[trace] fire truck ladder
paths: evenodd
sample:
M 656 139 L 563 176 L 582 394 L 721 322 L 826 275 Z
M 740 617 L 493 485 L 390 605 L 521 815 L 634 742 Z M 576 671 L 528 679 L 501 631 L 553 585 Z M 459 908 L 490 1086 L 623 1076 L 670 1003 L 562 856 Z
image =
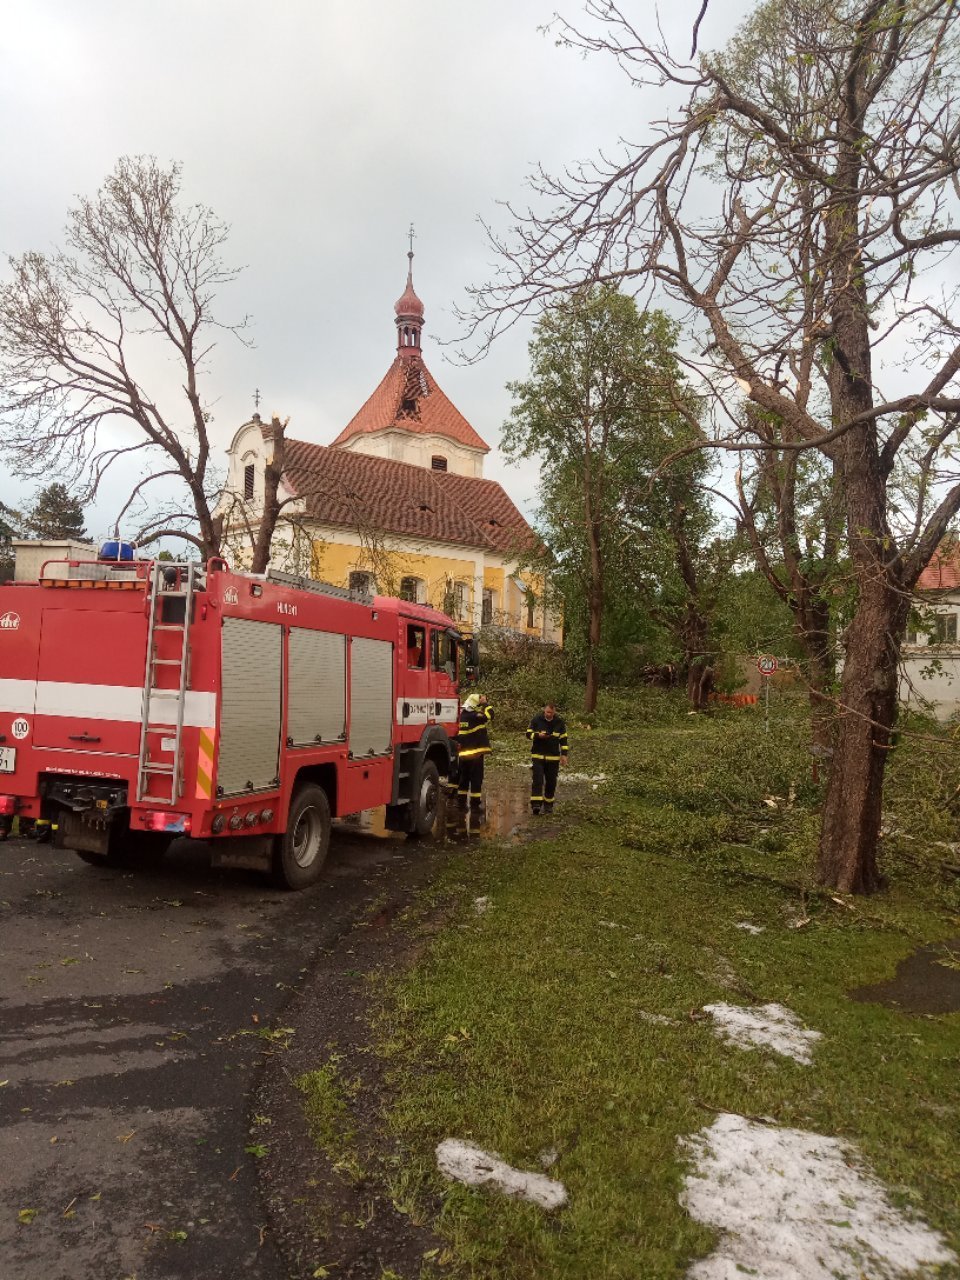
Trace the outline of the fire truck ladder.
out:
M 181 747 L 190 658 L 189 634 L 196 583 L 196 564 L 166 561 L 153 563 L 149 588 L 147 654 L 137 780 L 137 801 L 174 805 L 181 797 L 183 785 Z M 180 633 L 181 638 L 179 656 L 159 659 L 156 654 L 157 633 Z M 170 778 L 169 795 L 156 795 L 151 790 L 151 780 L 159 776 Z M 165 667 L 174 668 L 174 674 L 179 677 L 175 686 L 158 684 L 159 670 Z M 160 750 L 172 755 L 173 764 L 155 763 L 150 749 L 159 745 L 158 739 L 164 740 Z M 164 611 L 163 600 L 183 600 L 183 609 Z

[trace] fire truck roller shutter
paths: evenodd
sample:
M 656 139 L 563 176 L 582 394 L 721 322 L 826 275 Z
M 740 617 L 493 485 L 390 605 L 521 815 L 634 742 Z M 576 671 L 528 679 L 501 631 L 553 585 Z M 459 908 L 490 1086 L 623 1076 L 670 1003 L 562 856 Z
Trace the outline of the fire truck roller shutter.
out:
M 226 617 L 222 631 L 222 646 L 220 748 L 217 782 L 225 796 L 274 787 L 278 775 L 281 720 L 282 631 L 279 624 Z
M 393 731 L 393 646 L 390 642 L 354 637 L 351 643 L 350 725 L 349 746 L 355 759 L 391 752 Z
M 334 742 L 344 738 L 346 722 L 346 639 L 343 635 L 292 628 L 289 636 L 288 736 L 293 746 Z

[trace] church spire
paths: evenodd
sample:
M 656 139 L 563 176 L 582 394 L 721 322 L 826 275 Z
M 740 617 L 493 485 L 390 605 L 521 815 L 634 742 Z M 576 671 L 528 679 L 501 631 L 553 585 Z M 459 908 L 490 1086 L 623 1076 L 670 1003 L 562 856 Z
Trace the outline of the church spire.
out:
M 405 291 L 395 305 L 396 322 L 398 335 L 398 355 L 405 357 L 419 355 L 424 316 L 424 306 L 414 290 L 412 275 L 414 227 L 411 222 L 409 233 L 408 272 Z

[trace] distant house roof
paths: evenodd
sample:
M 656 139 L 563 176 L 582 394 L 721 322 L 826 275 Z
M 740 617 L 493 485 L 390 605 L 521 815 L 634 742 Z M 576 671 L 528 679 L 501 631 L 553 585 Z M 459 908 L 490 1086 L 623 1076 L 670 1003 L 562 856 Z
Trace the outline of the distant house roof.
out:
M 414 434 L 435 434 L 449 438 L 464 446 L 488 453 L 490 448 L 439 387 L 418 352 L 397 356 L 377 388 L 332 443 L 335 447 L 359 435 L 368 434 L 395 427 Z
M 921 574 L 916 585 L 917 591 L 939 591 L 960 589 L 960 545 L 955 544 L 947 546 L 941 546 Z
M 287 488 L 304 501 L 306 514 L 318 523 L 353 528 L 365 526 L 400 536 L 494 550 L 509 554 L 528 548 L 534 541 L 534 533 L 498 482 L 444 472 L 379 457 L 290 439 L 286 440 L 284 478 Z

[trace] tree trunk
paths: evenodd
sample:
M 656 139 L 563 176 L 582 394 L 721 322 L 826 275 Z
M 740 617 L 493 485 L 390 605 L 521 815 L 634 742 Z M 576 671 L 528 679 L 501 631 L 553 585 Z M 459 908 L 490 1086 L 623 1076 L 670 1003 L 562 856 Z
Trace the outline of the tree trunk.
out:
M 584 707 L 586 714 L 596 710 L 600 684 L 598 657 L 601 642 L 604 605 L 604 568 L 600 528 L 593 518 L 591 496 L 586 494 L 586 507 L 589 562 L 587 595 L 588 599 L 588 630 L 586 652 L 586 677 Z
M 897 714 L 899 637 L 909 603 L 891 584 L 877 579 L 864 590 L 845 637 L 846 656 L 840 684 L 840 708 L 836 733 L 836 746 L 823 809 L 818 868 L 821 882 L 845 892 L 869 893 L 882 883 L 877 862 L 884 775 Z
M 279 490 L 283 472 L 285 444 L 284 430 L 286 423 L 281 423 L 275 415 L 270 424 L 262 427 L 265 444 L 272 447 L 272 454 L 266 462 L 264 476 L 264 495 L 263 508 L 252 555 L 250 573 L 266 574 L 270 561 L 272 541 L 281 509 Z
M 835 680 L 835 666 L 830 634 L 830 604 L 820 599 L 815 599 L 812 605 L 794 616 L 796 633 L 804 650 L 804 668 L 807 682 L 811 721 L 811 750 L 815 760 L 814 777 L 817 781 L 820 766 L 830 760 L 835 748 L 834 738 L 835 716 L 830 692 Z
M 593 713 L 596 709 L 600 684 L 600 679 L 597 658 L 601 639 L 603 604 L 602 594 L 597 590 L 591 589 L 588 604 L 589 611 L 587 651 L 586 656 L 586 679 L 584 703 L 585 713 Z
M 686 616 L 683 635 L 684 651 L 684 660 L 687 670 L 687 695 L 692 710 L 699 712 L 705 710 L 712 686 L 713 672 L 710 657 L 706 652 L 708 623 L 692 599 L 687 602 Z

